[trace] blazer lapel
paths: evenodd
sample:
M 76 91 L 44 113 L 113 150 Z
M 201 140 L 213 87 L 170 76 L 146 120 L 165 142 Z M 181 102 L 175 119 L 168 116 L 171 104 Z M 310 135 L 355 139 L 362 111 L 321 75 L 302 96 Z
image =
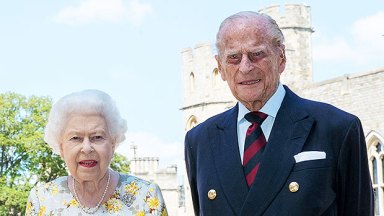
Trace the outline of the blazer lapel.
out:
M 240 211 L 248 192 L 248 187 L 245 180 L 239 152 L 237 134 L 237 120 L 238 106 L 236 106 L 228 111 L 223 119 L 223 121 L 217 124 L 210 132 L 210 140 L 212 140 L 211 148 L 213 157 L 219 180 L 229 204 L 230 204 L 236 214 L 240 214 Z
M 264 211 L 265 211 L 284 185 L 288 177 L 295 162 L 293 156 L 299 152 L 300 152 L 312 127 L 314 120 L 308 116 L 308 114 L 300 108 L 300 98 L 288 89 L 286 87 L 286 95 L 276 117 L 264 154 L 263 159 L 260 165 L 258 173 L 250 190 L 242 208 L 241 215 L 262 215 Z

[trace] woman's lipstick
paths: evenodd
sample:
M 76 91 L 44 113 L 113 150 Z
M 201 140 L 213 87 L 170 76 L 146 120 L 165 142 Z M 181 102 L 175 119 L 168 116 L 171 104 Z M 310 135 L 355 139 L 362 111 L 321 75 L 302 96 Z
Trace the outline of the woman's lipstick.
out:
M 80 166 L 86 167 L 89 168 L 93 167 L 97 165 L 97 161 L 93 160 L 83 160 L 79 162 Z

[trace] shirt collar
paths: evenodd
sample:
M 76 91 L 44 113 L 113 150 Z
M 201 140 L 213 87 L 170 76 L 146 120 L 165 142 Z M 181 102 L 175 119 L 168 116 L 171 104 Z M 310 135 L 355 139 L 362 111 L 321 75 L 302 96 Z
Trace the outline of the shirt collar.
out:
M 269 116 L 275 118 L 285 95 L 285 90 L 282 84 L 279 82 L 278 88 L 272 96 L 259 111 L 265 113 Z M 237 121 L 239 122 L 244 119 L 245 113 L 246 115 L 249 111 L 250 112 L 242 103 L 238 103 L 239 108 Z

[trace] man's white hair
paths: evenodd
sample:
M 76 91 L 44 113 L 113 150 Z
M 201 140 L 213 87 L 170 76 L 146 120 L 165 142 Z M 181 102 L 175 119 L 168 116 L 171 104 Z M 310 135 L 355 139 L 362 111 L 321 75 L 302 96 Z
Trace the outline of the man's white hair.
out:
M 224 20 L 223 21 L 220 26 L 216 36 L 216 47 L 218 51 L 219 56 L 220 55 L 224 45 L 223 37 L 224 31 L 227 28 L 231 28 L 235 25 L 236 25 L 235 21 L 242 20 L 260 20 L 264 21 L 264 25 L 267 25 L 266 32 L 265 32 L 271 39 L 274 45 L 279 46 L 283 45 L 284 43 L 284 36 L 281 30 L 276 22 L 273 18 L 266 14 L 252 11 L 242 11 L 228 17 Z M 261 28 L 261 26 L 257 27 Z

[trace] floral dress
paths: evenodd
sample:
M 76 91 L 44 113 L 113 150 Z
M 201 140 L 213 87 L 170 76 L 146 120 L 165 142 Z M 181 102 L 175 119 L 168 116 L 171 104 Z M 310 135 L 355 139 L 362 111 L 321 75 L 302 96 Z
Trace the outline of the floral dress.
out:
M 151 216 L 167 216 L 167 211 L 160 189 L 157 184 L 146 181 L 133 176 L 120 174 L 120 178 L 113 195 L 105 202 L 98 209 L 93 215 L 100 215 Z M 79 204 L 70 191 L 68 187 L 68 177 L 65 176 L 44 184 L 37 186 L 31 190 L 28 200 L 26 210 L 26 215 L 36 215 L 40 216 L 45 215 L 90 215 L 82 211 Z

